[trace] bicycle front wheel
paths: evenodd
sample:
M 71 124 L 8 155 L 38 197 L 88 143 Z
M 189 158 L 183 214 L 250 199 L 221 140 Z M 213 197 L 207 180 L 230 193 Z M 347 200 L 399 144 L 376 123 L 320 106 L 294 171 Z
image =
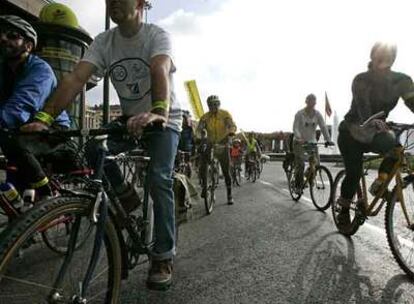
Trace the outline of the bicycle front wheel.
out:
M 329 208 L 331 202 L 332 196 L 332 186 L 333 182 L 331 173 L 326 167 L 322 166 L 317 166 L 315 172 L 314 176 L 310 182 L 310 193 L 312 201 L 314 205 L 318 210 L 323 211 Z
M 349 212 L 349 220 L 347 221 L 350 225 L 345 225 L 341 224 L 338 218 L 342 208 L 338 203 L 338 198 L 340 197 L 341 187 L 344 178 L 345 178 L 346 173 L 344 169 L 338 173 L 336 177 L 333 185 L 331 206 L 334 222 L 339 232 L 344 235 L 350 236 L 356 233 L 360 226 L 363 222 L 363 217 L 361 213 L 357 207 L 357 201 L 363 199 L 361 181 L 358 185 L 357 192 L 352 200 Z
M 215 175 L 214 170 L 211 165 L 207 165 L 207 170 L 206 179 L 204 185 L 204 199 L 206 214 L 208 215 L 212 213 L 215 201 Z
M 287 172 L 288 186 L 289 192 L 291 196 L 294 201 L 298 201 L 302 195 L 302 190 L 300 189 L 298 189 L 296 179 L 296 171 L 293 167 L 292 170 L 291 170 Z
M 0 298 L 9 304 L 30 303 L 74 303 L 73 298 L 80 295 L 81 284 L 84 278 L 89 263 L 94 241 L 96 226 L 91 224 L 90 217 L 92 201 L 86 197 L 59 197 L 44 201 L 25 214 L 0 235 Z M 83 294 L 88 303 L 119 303 L 119 296 L 121 281 L 121 252 L 117 232 L 111 220 L 106 220 L 105 227 L 104 245 L 101 250 L 98 262 L 88 288 Z M 75 218 L 79 227 L 78 238 L 85 242 L 82 247 L 75 249 L 67 267 L 65 271 L 61 271 L 66 255 L 57 254 L 47 248 L 39 235 L 40 231 L 63 218 Z M 83 227 L 92 227 L 94 232 L 82 235 Z M 61 285 L 54 286 L 59 273 L 62 277 Z
M 393 191 L 393 199 L 386 205 L 385 222 L 387 238 L 390 248 L 395 259 L 399 265 L 410 278 L 414 280 L 414 185 L 411 183 L 403 188 L 403 199 L 399 198 L 395 187 Z

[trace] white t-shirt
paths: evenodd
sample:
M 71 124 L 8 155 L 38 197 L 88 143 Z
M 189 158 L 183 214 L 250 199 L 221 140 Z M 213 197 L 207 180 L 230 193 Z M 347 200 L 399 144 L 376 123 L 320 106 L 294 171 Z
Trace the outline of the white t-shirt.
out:
M 317 126 L 319 126 L 324 137 L 326 141 L 330 141 L 330 136 L 321 113 L 315 109 L 312 113 L 307 113 L 305 109 L 301 109 L 303 110 L 298 111 L 295 117 L 293 129 L 294 139 L 298 140 L 300 139 L 306 142 L 316 143 L 316 130 Z
M 150 111 L 152 106 L 150 64 L 150 59 L 158 55 L 166 55 L 170 57 L 173 63 L 170 75 L 170 98 L 171 106 L 167 126 L 177 131 L 181 131 L 182 121 L 182 113 L 180 105 L 177 101 L 174 91 L 173 80 L 173 74 L 176 70 L 174 65 L 171 42 L 169 34 L 158 26 L 152 24 L 142 23 L 138 33 L 132 37 L 127 38 L 121 35 L 118 27 L 113 28 L 98 35 L 86 52 L 82 60 L 91 63 L 97 67 L 97 76 L 102 77 L 109 71 L 110 79 L 116 90 L 119 98 L 121 107 L 124 115 L 131 116 L 140 113 Z

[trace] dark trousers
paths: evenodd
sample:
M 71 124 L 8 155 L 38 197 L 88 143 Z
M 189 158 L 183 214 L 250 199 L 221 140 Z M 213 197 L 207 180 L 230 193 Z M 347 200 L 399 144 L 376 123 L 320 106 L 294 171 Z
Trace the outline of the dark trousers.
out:
M 341 186 L 341 196 L 346 199 L 352 199 L 357 191 L 359 181 L 362 176 L 363 158 L 363 154 L 369 152 L 374 152 L 378 150 L 374 145 L 363 144 L 355 140 L 346 128 L 340 129 L 338 140 L 338 146 L 342 156 L 346 172 L 346 175 Z M 383 172 L 390 173 L 395 162 L 395 158 L 390 155 L 386 155 L 379 168 L 379 172 Z
M 0 146 L 6 158 L 9 165 L 17 167 L 17 171 L 10 172 L 8 171 L 7 181 L 12 182 L 15 186 L 21 190 L 32 187 L 31 185 L 43 180 L 46 176 L 39 159 L 51 153 L 60 146 L 64 144 L 67 140 L 62 138 L 48 136 L 30 135 L 14 136 L 2 133 L 0 136 Z

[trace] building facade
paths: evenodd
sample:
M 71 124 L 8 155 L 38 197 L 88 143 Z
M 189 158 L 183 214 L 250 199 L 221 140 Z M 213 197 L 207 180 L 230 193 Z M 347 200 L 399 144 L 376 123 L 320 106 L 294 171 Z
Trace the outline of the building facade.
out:
M 101 105 L 96 105 L 92 107 L 89 106 L 87 107 L 85 116 L 86 122 L 85 127 L 89 129 L 95 128 L 99 128 L 102 126 L 103 122 L 103 106 Z M 110 105 L 109 112 L 109 116 L 111 122 L 122 115 L 121 105 Z

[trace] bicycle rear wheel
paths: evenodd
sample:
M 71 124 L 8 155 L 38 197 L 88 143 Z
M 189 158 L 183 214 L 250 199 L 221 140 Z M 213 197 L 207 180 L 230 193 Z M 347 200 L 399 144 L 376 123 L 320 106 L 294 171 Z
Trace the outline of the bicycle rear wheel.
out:
M 404 203 L 403 205 L 397 197 L 395 187 L 393 191 L 393 199 L 386 205 L 385 222 L 387 238 L 390 248 L 395 259 L 399 265 L 410 278 L 414 280 L 414 225 L 413 227 L 414 219 L 414 187 L 412 182 L 403 188 L 403 199 Z M 408 225 L 407 217 L 410 219 L 411 226 Z
M 342 206 L 338 204 L 338 199 L 340 196 L 342 182 L 346 174 L 345 170 L 341 170 L 337 175 L 334 182 L 333 186 L 332 195 L 331 206 L 334 222 L 337 228 L 340 233 L 349 236 L 355 234 L 364 220 L 363 216 L 357 207 L 357 201 L 363 199 L 362 189 L 361 182 L 359 183 L 357 191 L 353 199 L 350 207 L 349 218 L 350 225 L 345 226 L 340 224 L 338 221 L 338 215 L 341 210 Z
M 314 205 L 318 210 L 323 211 L 329 208 L 331 202 L 332 196 L 332 186 L 333 182 L 331 173 L 326 167 L 322 166 L 317 166 L 315 170 L 315 174 L 313 178 L 310 182 L 310 193 L 312 201 Z
M 41 203 L 25 214 L 0 235 L 0 298 L 9 304 L 28 303 L 74 303 L 72 299 L 75 295 L 80 295 L 80 284 L 83 280 L 88 266 L 94 242 L 95 233 L 90 233 L 81 248 L 75 250 L 69 265 L 63 275 L 62 283 L 56 291 L 53 287 L 66 255 L 59 255 L 49 250 L 39 238 L 39 230 L 64 217 L 71 217 L 76 218 L 81 228 L 80 233 L 82 233 L 82 225 L 91 226 L 89 217 L 91 210 L 92 202 L 89 198 L 73 196 L 75 197 L 57 197 Z M 119 296 L 121 280 L 121 251 L 116 230 L 111 220 L 106 220 L 105 227 L 104 245 L 101 250 L 98 263 L 88 288 L 85 292 L 85 297 L 88 303 L 119 303 Z M 49 298 L 53 293 L 58 293 L 61 298 L 59 301 Z M 96 230 L 94 225 L 92 230 Z
M 205 186 L 204 193 L 204 199 L 206 214 L 208 215 L 212 213 L 215 201 L 215 183 L 216 185 L 215 179 L 215 175 L 214 170 L 211 165 L 207 165 L 207 171 L 205 183 L 204 188 Z

